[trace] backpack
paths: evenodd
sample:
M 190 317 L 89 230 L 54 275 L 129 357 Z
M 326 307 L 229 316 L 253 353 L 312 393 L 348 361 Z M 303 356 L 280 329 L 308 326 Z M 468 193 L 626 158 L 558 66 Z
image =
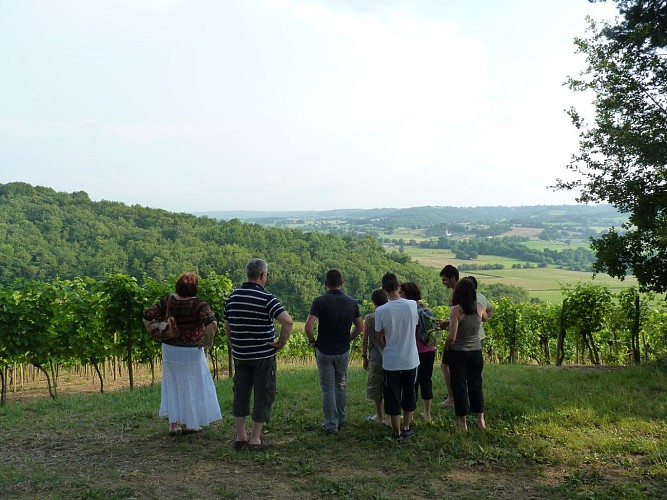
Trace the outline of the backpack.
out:
M 440 335 L 440 330 L 439 321 L 434 317 L 432 312 L 427 308 L 419 304 L 418 309 L 418 315 L 417 336 L 425 345 L 430 346 L 436 345 L 438 338 Z

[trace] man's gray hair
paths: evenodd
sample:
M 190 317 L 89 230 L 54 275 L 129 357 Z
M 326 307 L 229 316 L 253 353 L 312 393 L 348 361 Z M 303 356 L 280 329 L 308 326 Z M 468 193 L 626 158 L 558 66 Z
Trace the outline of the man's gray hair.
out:
M 249 280 L 254 280 L 258 279 L 263 272 L 267 272 L 268 268 L 266 261 L 258 258 L 253 258 L 247 263 L 246 268 L 246 274 Z

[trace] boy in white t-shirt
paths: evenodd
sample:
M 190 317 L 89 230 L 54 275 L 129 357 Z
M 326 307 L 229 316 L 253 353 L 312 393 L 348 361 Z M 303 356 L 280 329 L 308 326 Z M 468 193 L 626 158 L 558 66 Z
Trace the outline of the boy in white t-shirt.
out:
M 402 298 L 399 294 L 399 281 L 394 273 L 386 273 L 382 279 L 382 287 L 389 301 L 375 310 L 375 329 L 385 340 L 383 355 L 383 368 L 384 374 L 383 389 L 385 412 L 390 418 L 394 438 L 410 438 L 415 432 L 410 426 L 416 406 L 415 385 L 419 358 L 415 340 L 415 334 L 418 317 L 416 302 Z M 401 409 L 403 413 L 403 426 L 401 429 Z

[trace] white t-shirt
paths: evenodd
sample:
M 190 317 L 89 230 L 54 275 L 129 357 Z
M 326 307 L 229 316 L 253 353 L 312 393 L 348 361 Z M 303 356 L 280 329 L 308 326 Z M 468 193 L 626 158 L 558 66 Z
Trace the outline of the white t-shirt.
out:
M 392 371 L 407 370 L 415 368 L 419 365 L 419 357 L 415 340 L 415 333 L 418 320 L 417 305 L 415 301 L 400 298 L 390 301 L 376 309 L 375 316 L 375 330 L 379 332 L 384 330 L 386 342 L 383 353 L 383 369 Z

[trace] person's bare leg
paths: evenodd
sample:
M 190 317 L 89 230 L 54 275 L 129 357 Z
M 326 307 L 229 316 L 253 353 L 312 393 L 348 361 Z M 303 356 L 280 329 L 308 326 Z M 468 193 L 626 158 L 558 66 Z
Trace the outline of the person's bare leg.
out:
M 400 435 L 401 433 L 401 415 L 391 415 L 390 417 L 391 425 L 394 435 Z
M 247 442 L 249 438 L 248 437 L 246 429 L 246 417 L 234 417 L 235 422 L 236 434 L 236 441 L 240 441 Z
M 404 412 L 403 430 L 409 430 L 412 420 L 413 420 L 414 412 L 406 412 L 408 411 Z
M 249 444 L 254 445 L 261 444 L 261 434 L 263 426 L 263 423 L 253 421 L 250 438 Z
M 484 413 L 480 413 L 478 414 L 477 415 L 477 423 L 478 427 L 482 430 L 486 430 L 486 425 L 485 420 Z
M 464 416 L 458 416 L 457 419 L 457 427 L 461 430 L 465 432 L 467 432 L 467 426 L 466 417 Z
M 424 409 L 422 415 L 426 420 L 430 420 L 431 418 L 431 410 L 432 400 L 423 400 Z
M 453 392 L 451 384 L 451 379 L 449 367 L 446 363 L 441 363 L 441 368 L 446 387 L 448 392 L 447 394 L 447 398 L 440 403 L 440 405 L 445 407 L 454 405 Z
M 375 414 L 378 423 L 382 423 L 384 421 L 383 408 L 383 400 L 381 399 L 377 399 L 379 400 L 374 400 L 376 408 L 376 414 Z

